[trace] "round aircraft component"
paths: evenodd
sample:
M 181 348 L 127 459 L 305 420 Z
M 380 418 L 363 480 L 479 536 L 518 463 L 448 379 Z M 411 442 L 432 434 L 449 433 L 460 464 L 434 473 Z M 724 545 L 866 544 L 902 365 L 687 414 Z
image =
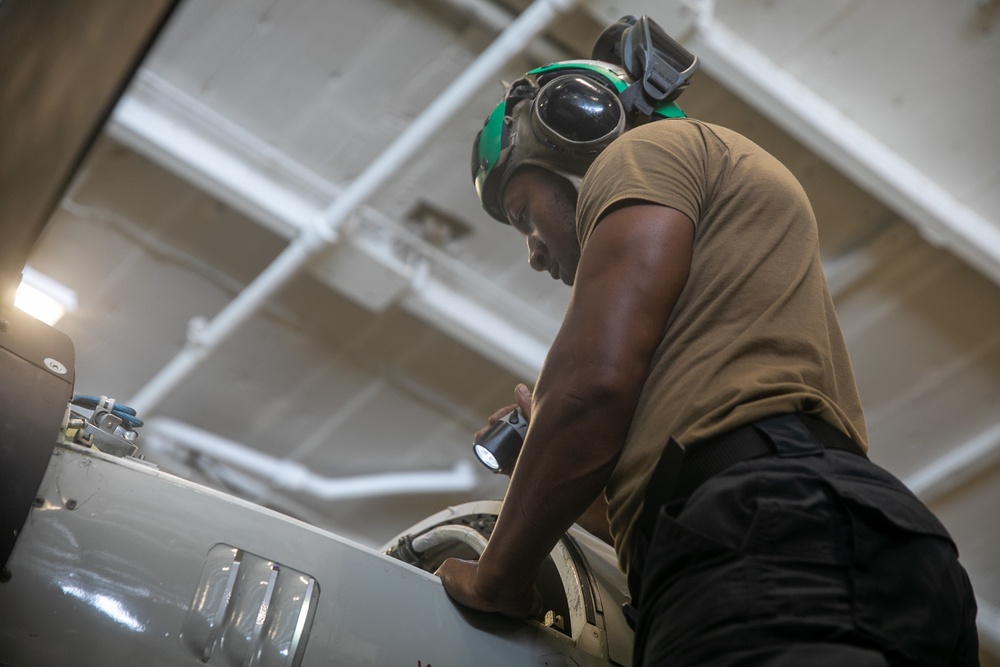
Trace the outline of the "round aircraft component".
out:
M 627 588 L 624 575 L 618 570 L 613 549 L 580 528 L 574 527 L 557 544 L 541 568 L 536 584 L 542 596 L 543 612 L 535 621 L 564 635 L 589 653 L 621 665 L 630 664 L 633 636 L 621 610 L 627 599 Z M 408 529 L 386 544 L 382 549 L 385 554 L 432 573 L 448 558 L 477 559 L 485 548 L 501 507 L 501 501 L 477 501 L 450 508 L 431 516 Z

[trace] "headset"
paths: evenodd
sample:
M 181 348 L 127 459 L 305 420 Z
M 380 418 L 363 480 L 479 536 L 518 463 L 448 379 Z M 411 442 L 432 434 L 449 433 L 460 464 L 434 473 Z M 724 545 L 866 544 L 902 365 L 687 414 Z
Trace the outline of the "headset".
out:
M 472 157 L 472 177 L 483 208 L 496 220 L 508 223 L 501 201 L 503 188 L 518 166 L 533 165 L 548 169 L 577 183 L 598 154 L 628 129 L 656 119 L 686 117 L 674 101 L 686 87 L 699 61 L 647 17 L 626 16 L 605 30 L 595 42 L 592 59 L 563 61 L 535 68 L 509 86 L 504 97 L 489 116 L 474 141 Z

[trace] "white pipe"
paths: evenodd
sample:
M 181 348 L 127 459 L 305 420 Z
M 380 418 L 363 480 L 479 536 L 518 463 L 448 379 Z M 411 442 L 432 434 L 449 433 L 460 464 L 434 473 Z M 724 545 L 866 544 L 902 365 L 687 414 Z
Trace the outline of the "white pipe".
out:
M 905 485 L 926 503 L 930 503 L 962 485 L 989 465 L 1000 458 L 1000 423 L 997 423 L 966 442 L 950 450 L 930 464 L 905 479 Z
M 371 164 L 320 216 L 320 224 L 335 230 L 348 216 L 401 168 L 454 114 L 455 110 L 463 107 L 487 80 L 511 58 L 524 49 L 534 36 L 544 28 L 558 12 L 572 5 L 575 0 L 536 0 L 497 38 L 483 54 L 479 57 L 384 151 Z
M 513 317 L 502 317 L 482 304 L 450 288 L 439 281 L 429 277 L 415 284 L 411 293 L 404 296 L 402 303 L 407 311 L 429 320 L 433 318 L 438 328 L 495 362 L 505 367 L 527 381 L 532 381 L 537 377 L 551 343 L 530 333 Z
M 146 423 L 142 437 L 144 447 L 151 451 L 168 453 L 172 447 L 180 446 L 260 476 L 276 487 L 286 490 L 312 495 L 327 501 L 379 496 L 425 493 L 467 492 L 477 487 L 478 481 L 473 464 L 465 460 L 458 461 L 450 471 L 419 471 L 364 475 L 342 478 L 329 478 L 318 475 L 297 461 L 273 457 L 239 443 L 182 422 L 163 417 L 150 420 Z
M 487 546 L 487 539 L 473 528 L 468 526 L 453 524 L 448 524 L 436 527 L 420 535 L 412 540 L 411 547 L 418 554 L 423 553 L 432 548 L 441 544 L 456 542 L 464 543 L 473 549 L 477 553 L 481 555 Z
M 492 32 L 498 33 L 505 29 L 516 17 L 493 0 L 438 0 L 456 10 L 465 14 Z M 525 48 L 526 55 L 539 64 L 549 63 L 568 59 L 572 57 L 559 47 L 542 38 L 529 45 Z
M 257 311 L 269 297 L 282 288 L 318 250 L 335 241 L 335 234 L 316 225 L 311 225 L 300 233 L 272 263 L 232 301 L 219 312 L 216 316 L 194 335 L 190 335 L 185 347 L 130 399 L 130 404 L 141 414 L 151 414 L 161 401 L 201 364 L 214 349 Z
M 316 218 L 322 201 L 338 196 L 341 189 L 243 130 L 148 70 L 139 73 L 129 92 L 116 107 L 108 133 L 285 237 L 293 235 L 305 220 Z M 447 254 L 429 244 L 369 206 L 361 206 L 362 225 L 388 232 L 431 262 L 435 270 L 418 273 L 402 303 L 407 310 L 454 337 L 525 380 L 536 378 L 559 322 L 540 317 L 518 319 L 517 315 L 527 307 Z M 442 272 L 447 275 L 447 284 L 439 278 Z
M 409 161 L 412 156 L 512 57 L 521 51 L 560 12 L 571 6 L 576 0 L 536 0 L 398 137 L 317 218 L 311 221 L 274 261 L 242 292 L 228 304 L 169 362 L 128 402 L 141 414 L 148 415 L 156 409 L 162 400 L 196 369 L 213 350 L 256 312 L 265 301 L 287 284 L 315 254 L 337 240 L 338 229 L 345 220 Z

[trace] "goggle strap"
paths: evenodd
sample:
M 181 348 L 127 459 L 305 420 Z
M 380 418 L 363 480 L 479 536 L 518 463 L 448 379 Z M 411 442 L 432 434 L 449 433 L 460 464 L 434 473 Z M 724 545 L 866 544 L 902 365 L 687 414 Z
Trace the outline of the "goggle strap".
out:
M 653 105 L 648 101 L 643 93 L 642 82 L 636 81 L 628 86 L 619 96 L 619 101 L 621 102 L 627 116 L 633 119 L 640 117 L 650 118 L 654 110 Z

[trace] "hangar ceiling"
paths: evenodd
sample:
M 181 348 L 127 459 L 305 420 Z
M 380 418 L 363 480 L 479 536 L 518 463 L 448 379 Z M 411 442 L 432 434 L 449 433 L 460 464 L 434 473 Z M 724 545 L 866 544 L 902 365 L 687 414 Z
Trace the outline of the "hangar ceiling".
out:
M 478 210 L 468 173 L 469 143 L 508 80 L 547 60 L 586 56 L 599 30 L 625 13 L 649 14 L 702 59 L 703 67 L 681 101 L 689 115 L 735 128 L 781 158 L 802 181 L 817 210 L 824 263 L 855 367 L 876 461 L 895 472 L 926 500 L 954 534 L 980 599 L 983 647 L 1000 656 L 1000 525 L 989 518 L 1000 503 L 1000 131 L 1000 4 L 995 0 L 838 0 L 822 3 L 793 0 L 587 2 L 458 0 L 185 0 L 127 91 L 29 261 L 32 267 L 76 291 L 79 306 L 57 324 L 77 345 L 77 392 L 109 395 L 136 406 L 147 422 L 142 448 L 161 468 L 234 493 L 374 546 L 448 504 L 503 496 L 504 482 L 470 463 L 470 436 L 495 408 L 510 402 L 515 382 L 531 382 L 560 321 L 569 293 L 547 276 L 528 271 L 520 239 Z

